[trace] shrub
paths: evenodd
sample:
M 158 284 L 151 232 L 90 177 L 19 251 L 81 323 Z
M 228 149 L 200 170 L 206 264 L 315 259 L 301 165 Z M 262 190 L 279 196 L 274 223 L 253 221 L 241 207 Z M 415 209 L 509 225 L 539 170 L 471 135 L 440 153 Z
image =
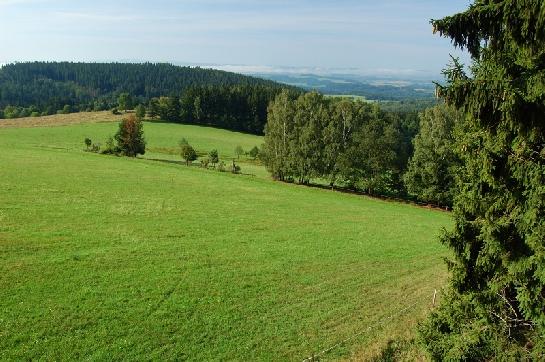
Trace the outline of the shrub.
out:
M 225 162 L 221 161 L 217 166 L 217 170 L 221 172 L 225 172 L 226 168 L 226 166 Z
M 207 158 L 205 158 L 200 161 L 200 166 L 203 168 L 208 168 L 209 163 L 209 159 Z
M 89 138 L 85 138 L 84 142 L 86 146 L 86 149 L 89 150 L 91 145 L 92 145 L 92 140 Z
M 113 154 L 118 155 L 120 152 L 119 148 L 116 145 L 112 136 L 110 136 L 106 141 L 104 150 L 101 151 L 102 154 Z
M 112 110 L 112 114 L 116 115 L 120 115 L 121 114 L 117 108 L 113 108 Z
M 95 144 L 92 144 L 91 149 L 90 147 L 90 152 L 98 153 L 100 152 L 101 144 L 99 143 Z

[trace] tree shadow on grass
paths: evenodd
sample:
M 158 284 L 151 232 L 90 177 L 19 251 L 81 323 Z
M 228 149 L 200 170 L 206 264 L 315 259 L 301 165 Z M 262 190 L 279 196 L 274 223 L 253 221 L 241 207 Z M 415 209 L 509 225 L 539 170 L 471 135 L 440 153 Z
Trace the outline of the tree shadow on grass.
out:
M 204 169 L 199 164 L 195 164 L 187 165 L 185 161 L 181 160 L 180 161 L 176 160 L 161 159 L 153 158 L 141 158 L 150 161 L 166 163 L 170 164 L 174 164 L 187 167 L 194 167 Z M 238 173 L 239 175 L 255 177 L 257 176 L 254 174 L 240 172 Z M 211 167 L 205 169 L 210 170 L 214 170 L 218 171 L 214 168 L 209 168 Z M 232 172 L 226 171 L 223 172 L 226 173 L 230 173 Z
M 373 362 L 388 362 L 412 360 L 421 360 L 421 356 L 418 356 L 418 353 L 414 353 L 417 349 L 416 342 L 413 340 L 395 339 L 393 340 L 389 340 L 387 344 L 381 351 L 379 355 L 370 360 Z
M 146 160 L 150 161 L 166 163 L 171 164 L 175 164 L 179 165 L 186 166 L 186 162 L 185 161 L 181 161 L 164 159 L 148 158 L 143 158 Z

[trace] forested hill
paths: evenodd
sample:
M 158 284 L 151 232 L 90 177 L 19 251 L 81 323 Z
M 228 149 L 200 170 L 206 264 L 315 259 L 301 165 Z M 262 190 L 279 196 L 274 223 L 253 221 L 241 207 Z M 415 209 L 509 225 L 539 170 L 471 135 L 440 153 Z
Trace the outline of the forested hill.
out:
M 25 107 L 34 106 L 42 110 L 49 108 L 57 110 L 66 105 L 77 107 L 96 108 L 97 102 L 102 104 L 100 108 L 116 104 L 118 95 L 125 92 L 130 94 L 140 102 L 145 102 L 154 97 L 179 95 L 193 86 L 232 86 L 236 85 L 257 86 L 269 88 L 285 88 L 286 86 L 273 81 L 217 70 L 150 63 L 139 64 L 129 63 L 83 63 L 61 62 L 30 62 L 4 65 L 0 70 L 0 108 L 11 106 Z

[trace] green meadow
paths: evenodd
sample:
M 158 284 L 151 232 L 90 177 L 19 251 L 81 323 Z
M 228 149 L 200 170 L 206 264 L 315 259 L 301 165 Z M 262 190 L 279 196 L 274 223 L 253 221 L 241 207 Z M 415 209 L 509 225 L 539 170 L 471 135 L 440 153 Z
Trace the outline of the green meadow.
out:
M 319 357 L 323 360 L 355 358 L 367 359 L 379 354 L 393 342 L 413 339 L 415 325 L 430 309 L 434 290 L 444 285 L 447 273 L 442 259 L 448 251 L 437 241 L 442 229 L 451 227 L 452 221 L 448 213 L 360 196 L 270 181 L 263 167 L 242 156 L 242 176 L 182 165 L 176 143 L 184 136 L 202 155 L 215 147 L 227 163 L 234 158 L 234 149 L 238 144 L 247 150 L 262 143 L 262 137 L 203 127 L 147 122 L 144 129 L 149 151 L 141 158 L 131 159 L 84 152 L 84 137 L 102 143 L 117 130 L 117 123 L 107 122 L 50 127 L 0 128 L 0 360 L 58 360 L 79 359 L 102 360 L 300 360 L 328 349 Z

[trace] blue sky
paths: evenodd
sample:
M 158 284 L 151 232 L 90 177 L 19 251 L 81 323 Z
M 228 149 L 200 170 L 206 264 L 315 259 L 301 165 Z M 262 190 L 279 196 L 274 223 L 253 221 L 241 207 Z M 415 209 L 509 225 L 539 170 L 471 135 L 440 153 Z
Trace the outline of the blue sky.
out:
M 457 54 L 448 40 L 432 35 L 429 20 L 465 10 L 470 2 L 466 0 L 335 0 L 156 0 L 152 1 L 58 0 L 0 0 L 0 62 L 35 60 L 116 61 L 122 60 L 183 62 L 191 64 L 225 64 L 255 66 L 280 66 L 334 68 L 356 68 L 365 72 L 421 72 L 438 73 L 449 60 L 449 53 Z

